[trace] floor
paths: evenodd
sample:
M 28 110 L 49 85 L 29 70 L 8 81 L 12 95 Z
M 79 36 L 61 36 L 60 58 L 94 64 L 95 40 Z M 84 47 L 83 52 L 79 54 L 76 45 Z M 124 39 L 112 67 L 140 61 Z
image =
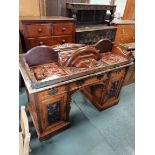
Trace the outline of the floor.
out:
M 112 107 L 106 110 L 99 112 L 79 91 L 73 96 L 72 100 L 70 116 L 71 124 L 72 124 L 70 128 L 52 137 L 48 140 L 43 142 L 39 142 L 30 116 L 29 115 L 30 131 L 32 135 L 30 144 L 31 142 L 32 151 L 29 155 L 134 155 L 135 153 L 135 92 L 135 86 L 136 85 L 132 84 L 124 87 L 121 92 L 119 104 Z M 27 103 L 27 99 L 24 88 L 23 90 L 21 90 L 19 99 L 20 105 Z

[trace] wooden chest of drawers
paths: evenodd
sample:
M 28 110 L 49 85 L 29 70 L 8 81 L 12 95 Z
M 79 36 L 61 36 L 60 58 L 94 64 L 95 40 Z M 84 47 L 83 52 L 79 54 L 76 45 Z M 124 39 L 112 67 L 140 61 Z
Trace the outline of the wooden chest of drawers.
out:
M 51 46 L 53 45 L 67 43 L 74 43 L 75 41 L 75 21 L 73 18 L 63 17 L 58 17 L 60 16 L 54 17 L 55 16 L 51 17 L 31 17 L 21 18 L 20 21 L 20 33 L 21 35 L 22 45 L 24 52 L 25 52 L 32 48 L 36 46 L 43 45 Z
M 135 22 L 132 20 L 121 20 L 117 21 L 113 21 L 113 25 L 117 27 L 117 30 L 115 38 L 115 43 L 119 43 L 118 44 L 122 43 L 126 43 L 135 42 Z

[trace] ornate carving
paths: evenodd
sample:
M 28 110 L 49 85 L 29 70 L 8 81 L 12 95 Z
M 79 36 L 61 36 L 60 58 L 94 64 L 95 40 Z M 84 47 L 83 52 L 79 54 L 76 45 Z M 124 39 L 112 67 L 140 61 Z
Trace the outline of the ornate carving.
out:
M 115 55 L 117 54 L 113 54 L 110 52 L 105 52 L 107 53 L 103 53 L 102 56 L 102 61 L 110 65 L 116 64 L 127 61 L 127 59 L 121 56 Z
M 77 23 L 81 24 L 85 24 L 87 23 L 92 24 L 101 23 L 99 24 L 103 23 L 107 23 L 105 21 L 105 16 L 107 11 L 109 10 L 111 12 L 110 16 L 107 16 L 107 21 L 108 19 L 109 23 L 113 20 L 113 15 L 116 9 L 116 5 L 102 5 L 96 4 L 98 5 L 92 4 L 90 4 L 86 3 L 88 4 L 84 3 L 86 4 L 80 3 L 66 3 L 66 6 L 68 13 L 69 16 L 74 18 L 77 19 Z
M 48 105 L 47 108 L 47 122 L 50 124 L 54 123 L 60 120 L 60 102 L 55 102 L 53 105 L 53 103 Z
M 52 77 L 53 75 L 53 78 L 58 77 L 60 77 L 68 74 L 61 68 L 57 65 L 53 63 L 50 64 L 41 65 L 33 68 L 32 68 L 34 72 L 34 74 L 37 80 L 41 80 L 46 78 L 48 77 Z
M 76 32 L 76 41 L 77 43 L 90 45 L 95 43 L 102 39 L 108 39 L 112 41 L 114 41 L 116 32 L 116 29 L 108 29 L 110 28 L 102 30 L 89 31 L 85 31 L 81 33 L 82 32 Z
M 92 67 L 96 65 L 98 60 L 100 60 L 100 53 L 93 47 L 84 47 L 86 48 L 81 48 L 73 52 L 67 61 L 66 60 L 65 66 L 70 67 L 74 67 L 81 68 L 79 67 L 86 68 Z
M 118 85 L 119 87 L 120 81 L 118 80 L 111 82 L 111 87 L 109 91 L 108 92 L 108 97 L 110 98 L 116 95 L 117 89 L 118 91 Z

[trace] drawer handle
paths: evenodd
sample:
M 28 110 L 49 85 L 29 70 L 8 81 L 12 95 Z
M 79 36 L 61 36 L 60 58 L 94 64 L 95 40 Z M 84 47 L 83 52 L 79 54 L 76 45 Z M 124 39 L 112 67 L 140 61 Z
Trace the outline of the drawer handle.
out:
M 84 85 L 84 80 L 80 80 L 76 82 L 78 86 L 82 86 L 83 83 Z
M 57 90 L 53 89 L 51 89 L 48 93 L 49 95 L 53 95 L 57 94 Z
M 42 29 L 40 28 L 39 27 L 38 32 L 42 32 Z
M 66 31 L 66 28 L 64 26 L 62 29 L 62 32 Z
M 39 43 L 39 45 L 43 45 L 44 44 L 41 40 Z
M 67 41 L 63 40 L 62 39 L 62 43 L 65 43 Z
M 96 76 L 97 78 L 97 79 L 101 80 L 101 78 L 105 75 L 100 74 Z

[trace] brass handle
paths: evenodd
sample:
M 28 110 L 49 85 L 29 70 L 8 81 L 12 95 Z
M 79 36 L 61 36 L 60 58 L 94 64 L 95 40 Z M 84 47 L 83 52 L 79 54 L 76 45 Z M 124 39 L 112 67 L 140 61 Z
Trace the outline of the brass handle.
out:
M 63 40 L 62 39 L 62 43 L 65 43 L 67 41 Z
M 62 32 L 66 31 L 66 28 L 64 26 L 62 29 Z
M 39 45 L 43 45 L 44 44 L 41 40 L 39 43 Z
M 42 32 L 42 29 L 40 28 L 39 27 L 38 32 Z
M 102 74 L 100 74 L 96 76 L 97 78 L 97 79 L 101 80 L 101 78 L 105 75 Z
M 53 95 L 57 94 L 57 90 L 53 89 L 51 89 L 48 93 L 49 95 Z

